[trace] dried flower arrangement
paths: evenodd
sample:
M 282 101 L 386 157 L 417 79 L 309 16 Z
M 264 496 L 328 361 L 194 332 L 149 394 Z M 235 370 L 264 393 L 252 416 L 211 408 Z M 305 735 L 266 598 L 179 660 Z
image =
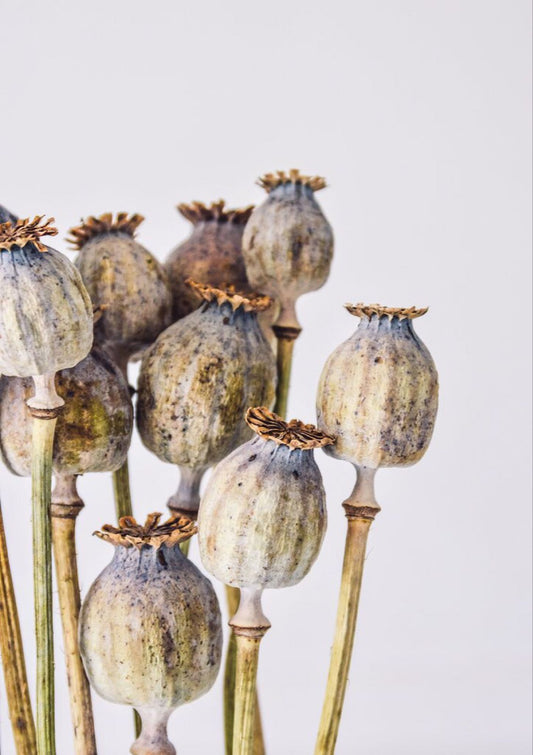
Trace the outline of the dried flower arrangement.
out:
M 294 342 L 301 330 L 294 307 L 300 295 L 320 288 L 328 278 L 333 250 L 333 232 L 313 194 L 326 186 L 325 179 L 291 170 L 265 174 L 258 183 L 269 195 L 260 206 L 228 211 L 224 202 L 181 204 L 177 208 L 193 225 L 193 232 L 162 265 L 133 238 L 143 217 L 121 213 L 91 217 L 70 231 L 70 241 L 79 252 L 75 266 L 41 240 L 58 232 L 43 216 L 20 220 L 0 206 L 0 446 L 0 456 L 12 473 L 32 476 L 37 691 L 34 723 L 7 545 L 0 509 L 0 646 L 16 751 L 20 755 L 55 755 L 53 625 L 51 606 L 51 550 L 53 544 L 67 664 L 75 755 L 93 755 L 97 752 L 90 686 L 105 699 L 132 707 L 138 713 L 133 755 L 176 755 L 166 729 L 171 712 L 210 690 L 221 666 L 223 633 L 220 606 L 211 582 L 188 556 L 188 542 L 197 533 L 202 567 L 226 587 L 230 624 L 224 679 L 225 755 L 260 755 L 265 752 L 256 688 L 260 641 L 271 626 L 262 609 L 262 590 L 294 586 L 306 576 L 319 554 L 327 523 L 325 488 L 314 454 L 315 448 L 355 466 L 358 479 L 344 504 L 348 525 L 334 641 L 315 755 L 331 755 L 335 750 L 351 658 L 367 538 L 371 524 L 380 509 L 373 491 L 377 468 L 414 464 L 428 448 L 437 412 L 438 380 L 433 360 L 412 325 L 427 309 L 345 305 L 361 321 L 352 337 L 335 349 L 324 366 L 317 395 L 317 426 L 286 418 Z M 159 458 L 180 468 L 180 486 L 168 501 L 172 518 L 162 523 L 160 514 L 150 514 L 142 526 L 132 516 L 127 459 L 133 424 L 133 410 L 127 376 L 128 361 L 142 352 L 137 403 L 137 425 L 143 444 Z M 74 526 L 83 504 L 75 487 L 78 474 L 113 472 L 117 525 L 105 525 L 96 535 L 115 546 L 113 558 L 80 601 Z M 258 318 L 273 302 L 275 354 Z M 203 491 L 201 482 L 213 467 Z

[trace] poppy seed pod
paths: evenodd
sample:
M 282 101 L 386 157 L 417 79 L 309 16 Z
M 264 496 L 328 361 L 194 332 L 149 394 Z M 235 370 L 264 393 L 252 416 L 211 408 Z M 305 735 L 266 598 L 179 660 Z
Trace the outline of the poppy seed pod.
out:
M 204 300 L 203 306 L 175 323 L 160 335 L 143 359 L 138 387 L 137 422 L 143 443 L 161 459 L 179 466 L 183 476 L 178 491 L 169 502 L 170 508 L 196 513 L 199 499 L 198 490 L 203 473 L 251 436 L 250 431 L 243 419 L 244 411 L 252 403 L 272 404 L 275 393 L 275 363 L 274 356 L 257 322 L 257 312 L 267 308 L 270 302 L 268 297 L 240 294 L 190 282 Z
M 118 213 L 114 219 L 111 212 L 97 217 L 89 217 L 81 225 L 71 229 L 69 241 L 80 252 L 75 262 L 81 274 L 94 305 L 102 308 L 102 315 L 95 327 L 95 340 L 105 348 L 124 371 L 130 356 L 152 343 L 160 332 L 171 323 L 171 295 L 167 276 L 161 264 L 134 238 L 136 230 L 145 218 L 137 214 Z
M 307 574 L 319 552 L 326 527 L 325 495 L 320 471 L 314 459 L 313 449 L 334 443 L 333 437 L 297 420 L 286 422 L 264 407 L 247 410 L 246 421 L 257 435 L 218 464 L 211 477 L 201 501 L 198 519 L 200 555 L 205 568 L 225 584 L 241 588 L 280 588 L 296 584 Z
M 320 379 L 317 402 L 318 426 L 325 431 L 335 433 L 337 437 L 336 445 L 325 450 L 337 458 L 346 460 L 359 467 L 372 468 L 411 465 L 421 458 L 429 445 L 435 421 L 438 399 L 438 378 L 432 356 L 413 330 L 413 319 L 426 313 L 427 309 L 397 309 L 371 305 L 346 305 L 349 312 L 361 318 L 359 325 L 352 337 L 338 347 L 327 360 Z
M 15 223 L 18 218 L 5 207 L 0 204 L 0 224 L 8 222 Z
M 209 690 L 216 678 L 220 664 L 222 635 L 220 612 L 216 595 L 210 582 L 180 551 L 179 544 L 196 532 L 193 522 L 185 517 L 174 517 L 160 526 L 160 514 L 151 514 L 143 527 L 128 517 L 121 519 L 119 529 L 106 525 L 96 534 L 116 546 L 113 559 L 92 585 L 83 604 L 80 617 L 80 646 L 87 674 L 95 690 L 107 700 L 135 707 L 141 715 L 143 724 L 140 736 L 131 748 L 133 755 L 175 755 L 175 749 L 168 740 L 166 728 L 169 716 L 176 707 L 197 698 Z
M 287 173 L 280 171 L 275 174 L 267 174 L 257 181 L 268 193 L 268 198 L 253 211 L 244 231 L 242 248 L 248 277 L 255 289 L 270 296 L 280 303 L 280 313 L 273 329 L 277 335 L 291 333 L 296 337 L 300 331 L 295 309 L 295 302 L 300 295 L 320 288 L 328 277 L 333 251 L 333 235 L 332 230 L 313 194 L 326 186 L 324 178 L 304 176 L 295 169 Z
M 55 235 L 58 231 L 51 225 L 53 218 L 41 225 L 44 216 L 36 216 L 33 221 L 26 219 L 0 224 L 0 285 L 2 292 L 0 304 L 0 374 L 20 377 L 53 375 L 57 371 L 74 366 L 88 354 L 93 340 L 93 314 L 90 299 L 78 271 L 63 254 L 43 244 L 39 239 L 45 235 Z M 36 385 L 37 393 L 32 402 L 37 407 L 40 402 L 40 386 Z
M 239 291 L 248 291 L 249 287 L 241 248 L 243 232 L 254 206 L 238 209 L 226 209 L 224 199 L 207 206 L 199 202 L 178 205 L 177 210 L 194 225 L 190 237 L 171 252 L 164 265 L 168 274 L 173 296 L 173 318 L 176 320 L 188 314 L 201 305 L 202 299 L 195 290 L 186 284 L 186 279 L 191 278 L 200 283 L 225 288 L 232 285 Z
M 53 469 L 57 475 L 78 475 L 90 472 L 114 471 L 122 465 L 127 455 L 133 426 L 133 410 L 128 385 L 120 370 L 101 349 L 94 346 L 89 355 L 73 368 L 60 371 L 55 378 L 56 392 L 67 402 L 58 418 L 54 436 Z M 13 473 L 24 476 L 30 475 L 32 419 L 25 401 L 33 394 L 31 379 L 1 376 L 0 381 L 0 451 L 6 465 Z

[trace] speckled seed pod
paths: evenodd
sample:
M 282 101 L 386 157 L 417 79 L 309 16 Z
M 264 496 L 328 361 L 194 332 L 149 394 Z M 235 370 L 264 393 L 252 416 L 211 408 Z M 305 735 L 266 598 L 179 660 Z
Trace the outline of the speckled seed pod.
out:
M 200 555 L 205 568 L 225 584 L 241 588 L 281 588 L 296 584 L 307 574 L 318 555 L 326 527 L 325 495 L 320 471 L 314 459 L 313 449 L 334 443 L 333 437 L 297 420 L 286 422 L 263 407 L 248 410 L 246 420 L 257 435 L 218 464 L 211 477 L 201 501 L 198 520 Z
M 220 664 L 222 635 L 220 612 L 216 595 L 208 579 L 181 553 L 178 544 L 196 532 L 193 523 L 186 517 L 175 517 L 159 526 L 160 514 L 152 514 L 143 528 L 130 518 L 121 518 L 119 530 L 107 524 L 98 535 L 115 545 L 114 558 L 92 585 L 83 604 L 80 619 L 80 646 L 87 673 L 93 687 L 105 700 L 135 707 L 143 719 L 142 733 L 130 750 L 136 755 L 175 755 L 175 750 L 168 739 L 166 729 L 168 719 L 174 708 L 197 698 L 209 690 L 216 678 Z
M 194 225 L 190 237 L 171 252 L 165 264 L 173 294 L 173 319 L 176 320 L 188 314 L 201 305 L 202 299 L 195 290 L 186 284 L 186 279 L 191 278 L 200 283 L 225 288 L 232 285 L 239 291 L 248 291 L 249 287 L 241 246 L 244 227 L 250 216 L 254 206 L 238 209 L 226 209 L 224 200 L 220 200 L 207 206 L 199 202 L 178 205 L 179 212 Z
M 295 310 L 295 303 L 300 295 L 320 288 L 328 277 L 333 251 L 333 235 L 332 230 L 314 196 L 315 192 L 326 186 L 324 178 L 303 176 L 296 169 L 285 173 L 280 171 L 275 174 L 266 174 L 258 182 L 269 194 L 264 203 L 255 208 L 246 226 L 243 237 L 243 254 L 250 283 L 259 291 L 269 295 L 280 303 L 280 313 L 274 328 L 292 331 L 297 335 L 300 329 Z
M 353 336 L 337 348 L 328 359 L 321 375 L 317 401 L 318 426 L 325 431 L 337 435 L 337 443 L 325 450 L 337 458 L 346 460 L 359 467 L 375 468 L 410 465 L 419 460 L 427 449 L 433 432 L 438 402 L 438 378 L 432 356 L 413 330 L 413 319 L 424 314 L 428 309 L 396 309 L 373 305 L 346 305 L 349 312 L 362 319 Z
M 92 472 L 114 471 L 120 467 L 126 458 L 130 442 L 133 422 L 133 410 L 128 386 L 121 372 L 101 349 L 94 347 L 89 355 L 76 366 L 59 372 L 55 381 L 57 392 L 65 401 L 65 406 L 58 418 L 54 437 L 53 466 L 55 473 L 61 475 L 76 475 Z M 5 464 L 13 473 L 25 476 L 30 474 L 31 452 L 32 420 L 26 401 L 34 393 L 31 379 L 2 376 L 0 380 L 0 452 Z
M 8 222 L 15 223 L 18 218 L 5 207 L 0 204 L 0 224 Z
M 78 271 L 63 254 L 43 244 L 39 239 L 45 235 L 55 235 L 58 231 L 51 225 L 53 219 L 41 224 L 44 216 L 36 216 L 32 222 L 26 219 L 0 225 L 0 287 L 2 294 L 0 301 L 0 374 L 23 377 L 48 375 L 75 365 L 89 353 L 93 338 L 93 315 L 91 302 Z
M 167 329 L 147 353 L 141 367 L 138 390 L 137 420 L 143 443 L 162 460 L 179 465 L 182 475 L 182 484 L 169 503 L 170 508 L 195 512 L 198 507 L 198 483 L 205 470 L 222 459 L 237 446 L 250 437 L 250 431 L 243 419 L 246 407 L 260 402 L 270 406 L 275 396 L 275 358 L 257 322 L 257 313 L 270 305 L 268 297 L 248 296 L 190 283 L 205 301 L 203 306 Z
M 144 218 L 137 214 L 131 216 L 119 212 L 115 219 L 110 212 L 99 217 L 89 217 L 79 226 L 71 229 L 69 242 L 79 251 L 76 263 L 95 306 L 102 306 L 102 316 L 95 327 L 95 340 L 105 347 L 124 371 L 131 355 L 152 343 L 160 332 L 171 323 L 171 294 L 166 273 L 161 265 L 134 237 L 136 230 Z

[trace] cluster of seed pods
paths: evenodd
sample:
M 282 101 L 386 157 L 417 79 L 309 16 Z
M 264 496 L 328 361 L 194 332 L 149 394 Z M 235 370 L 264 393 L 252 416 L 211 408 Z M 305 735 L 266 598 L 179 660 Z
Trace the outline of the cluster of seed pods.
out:
M 258 182 L 269 195 L 261 205 L 229 210 L 224 202 L 179 204 L 178 211 L 193 224 L 192 234 L 161 263 L 134 238 L 143 216 L 105 213 L 71 229 L 69 239 L 79 253 L 74 265 L 39 240 L 56 230 L 41 217 L 22 221 L 0 206 L 0 276 L 6 292 L 0 310 L 0 454 L 9 470 L 34 479 L 36 615 L 39 680 L 36 745 L 33 741 L 30 700 L 9 700 L 26 711 L 28 735 L 17 751 L 54 755 L 53 686 L 49 570 L 50 532 L 53 536 L 77 755 L 97 753 L 89 683 L 103 698 L 135 708 L 142 721 L 130 751 L 136 755 L 175 755 L 166 727 L 173 709 L 206 693 L 215 681 L 222 655 L 221 611 L 211 583 L 188 557 L 189 538 L 197 532 L 203 568 L 227 587 L 231 631 L 225 670 L 225 742 L 227 755 L 261 755 L 264 751 L 255 687 L 260 643 L 270 624 L 260 604 L 263 590 L 294 586 L 306 576 L 318 556 L 326 528 L 326 496 L 314 449 L 354 464 L 358 480 L 344 504 L 348 526 L 334 645 L 315 755 L 334 753 L 347 681 L 368 530 L 379 509 L 374 493 L 374 476 L 378 467 L 411 465 L 422 457 L 431 439 L 437 407 L 437 374 L 430 354 L 413 330 L 413 320 L 427 311 L 358 304 L 346 307 L 362 320 L 354 335 L 334 351 L 324 367 L 317 396 L 317 426 L 286 418 L 294 341 L 302 330 L 295 311 L 298 297 L 321 287 L 328 278 L 333 252 L 333 232 L 314 196 L 326 181 L 292 171 L 265 174 Z M 115 546 L 113 560 L 91 586 L 80 610 L 74 524 L 83 504 L 76 490 L 76 476 L 92 472 L 113 472 L 118 525 L 105 525 L 97 535 Z M 168 500 L 172 518 L 161 524 L 161 514 L 150 514 L 143 527 L 134 519 L 126 460 L 133 426 L 132 390 L 128 387 L 128 361 L 142 357 L 136 403 L 137 426 L 144 445 L 161 460 L 179 467 L 179 488 Z M 53 493 L 49 485 L 52 470 L 57 478 Z M 212 467 L 204 491 L 201 482 Z

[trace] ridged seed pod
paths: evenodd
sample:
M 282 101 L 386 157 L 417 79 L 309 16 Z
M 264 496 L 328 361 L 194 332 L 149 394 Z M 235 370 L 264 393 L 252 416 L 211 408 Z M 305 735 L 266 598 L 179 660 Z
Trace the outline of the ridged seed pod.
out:
M 250 437 L 250 431 L 242 417 L 248 405 L 260 402 L 270 406 L 275 396 L 275 363 L 273 354 L 257 322 L 257 313 L 270 305 L 268 297 L 249 296 L 192 283 L 192 287 L 204 298 L 204 305 L 163 332 L 143 358 L 138 387 L 137 422 L 143 443 L 161 459 L 179 466 L 182 477 L 178 491 L 169 502 L 170 508 L 196 513 L 199 500 L 198 487 L 205 470 L 219 461 L 237 446 Z
M 325 494 L 320 471 L 314 459 L 313 450 L 333 443 L 333 437 L 297 420 L 286 422 L 264 408 L 248 409 L 246 420 L 257 436 L 238 448 L 218 465 L 212 474 L 201 502 L 198 521 L 200 554 L 205 568 L 225 584 L 240 587 L 280 588 L 296 584 L 307 574 L 318 554 L 326 528 Z
M 57 475 L 78 475 L 90 472 L 113 471 L 121 466 L 127 456 L 133 425 L 133 410 L 128 386 L 121 372 L 100 348 L 94 346 L 89 355 L 73 368 L 63 370 L 58 373 L 55 380 L 57 392 L 65 401 L 65 406 L 57 421 L 54 439 L 53 468 Z M 25 401 L 33 394 L 31 379 L 1 376 L 0 381 L 0 451 L 5 464 L 15 474 L 25 476 L 30 474 L 32 419 Z
M 179 212 L 194 225 L 189 238 L 177 246 L 170 254 L 165 263 L 173 295 L 173 319 L 176 320 L 188 314 L 201 305 L 202 299 L 195 290 L 186 284 L 186 280 L 191 278 L 200 283 L 222 288 L 232 285 L 239 291 L 248 291 L 249 287 L 242 251 L 242 237 L 245 225 L 251 214 L 253 206 L 240 209 L 226 209 L 224 200 L 220 200 L 208 206 L 198 202 L 177 205 Z
M 371 305 L 347 305 L 348 312 L 362 318 L 353 336 L 337 348 L 328 359 L 321 375 L 317 401 L 318 426 L 322 429 L 337 434 L 337 443 L 326 451 L 337 458 L 346 460 L 359 467 L 378 468 L 413 464 L 423 456 L 429 444 L 434 426 L 438 400 L 438 377 L 431 355 L 413 329 L 413 319 L 424 314 L 428 309 L 397 309 Z
M 130 750 L 135 755 L 175 755 L 175 749 L 167 738 L 167 720 L 174 709 L 203 695 L 214 683 L 219 669 L 222 637 L 220 612 L 216 595 L 209 581 L 180 551 L 179 543 L 192 535 L 195 529 L 190 519 L 177 516 L 159 526 L 160 514 L 149 515 L 144 528 L 130 518 L 121 519 L 119 529 L 107 525 L 97 534 L 115 546 L 114 558 L 92 585 L 83 604 L 80 619 L 80 643 L 87 674 L 95 690 L 107 700 L 135 707 L 142 717 L 142 733 Z
M 326 186 L 324 178 L 303 176 L 296 169 L 286 173 L 281 171 L 263 176 L 258 183 L 268 192 L 268 198 L 253 211 L 244 231 L 242 248 L 248 277 L 255 289 L 269 295 L 280 303 L 280 313 L 273 330 L 295 331 L 294 338 L 300 330 L 295 310 L 295 303 L 300 295 L 316 290 L 324 284 L 328 276 L 333 252 L 333 235 L 332 230 L 314 196 L 315 192 Z
M 129 216 L 125 213 L 118 213 L 114 219 L 111 212 L 97 217 L 88 217 L 81 225 L 71 229 L 69 242 L 79 251 L 76 263 L 95 306 L 102 307 L 102 315 L 95 328 L 95 340 L 111 354 L 114 360 L 125 372 L 128 359 L 134 354 L 153 342 L 157 336 L 171 321 L 171 294 L 166 273 L 157 259 L 134 239 L 136 230 L 144 218 L 137 214 Z
M 53 219 L 41 224 L 44 216 L 36 216 L 33 221 L 26 219 L 0 224 L 0 286 L 2 293 L 0 304 L 0 374 L 22 377 L 52 375 L 59 370 L 72 367 L 88 354 L 93 340 L 93 320 L 92 305 L 79 273 L 66 256 L 42 243 L 40 237 L 46 235 L 57 235 L 57 230 L 51 225 Z

